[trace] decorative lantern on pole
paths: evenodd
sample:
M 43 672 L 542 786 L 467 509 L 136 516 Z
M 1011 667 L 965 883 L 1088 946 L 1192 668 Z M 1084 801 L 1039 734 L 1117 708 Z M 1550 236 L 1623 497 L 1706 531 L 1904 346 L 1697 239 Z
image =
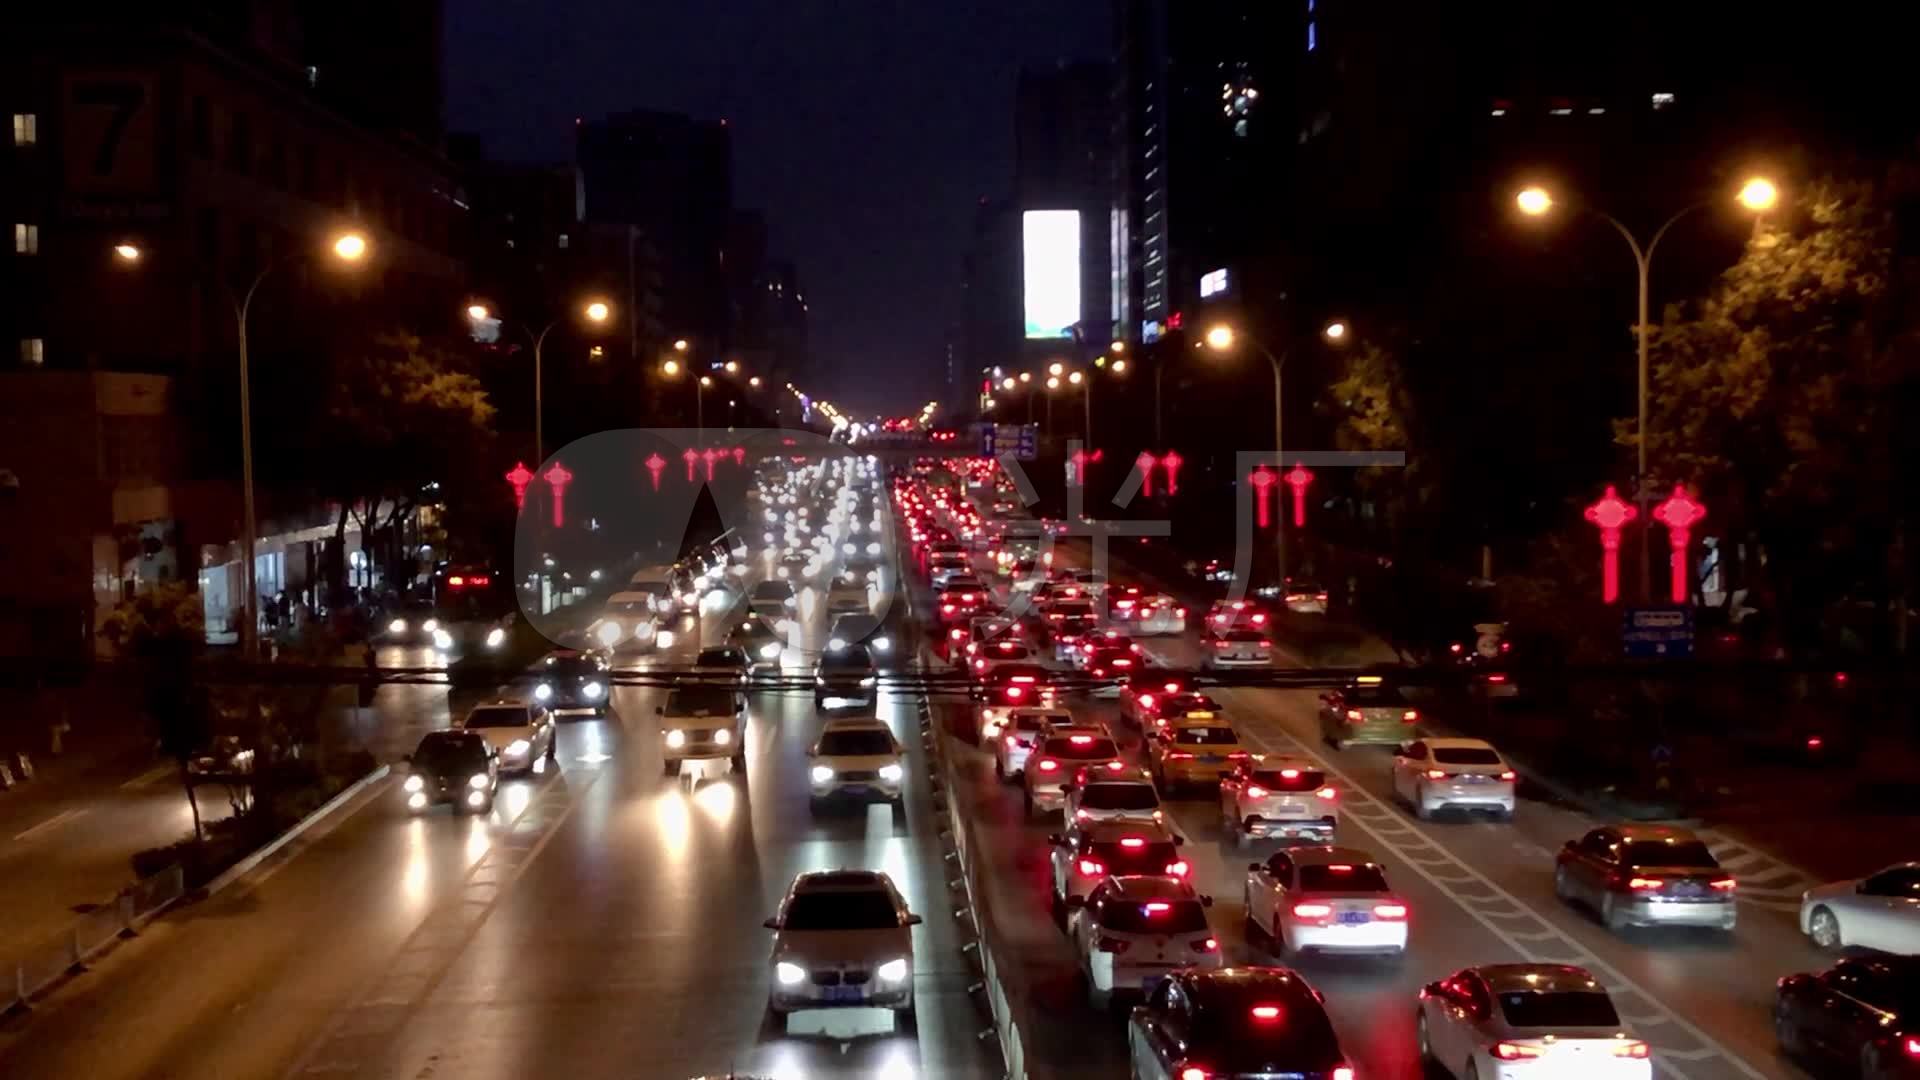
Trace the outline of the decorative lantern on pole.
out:
M 1305 468 L 1303 463 L 1298 463 L 1282 477 L 1292 491 L 1293 522 L 1296 528 L 1304 526 L 1306 504 L 1305 499 L 1306 491 L 1314 478 L 1314 474 Z
M 692 448 L 688 448 L 681 454 L 687 470 L 687 479 L 690 483 L 695 481 L 695 467 L 700 454 Z
M 744 464 L 744 458 L 746 454 L 744 447 L 736 446 L 731 451 L 734 462 L 736 466 L 740 466 Z
M 1167 495 L 1177 495 L 1178 490 L 1177 483 L 1178 470 L 1185 460 L 1174 450 L 1170 448 L 1160 460 L 1167 473 Z
M 1273 486 L 1279 482 L 1274 473 L 1265 466 L 1261 465 L 1256 467 L 1248 479 L 1255 492 L 1256 516 L 1257 528 L 1266 529 L 1270 523 L 1269 503 Z
M 662 472 L 667 461 L 655 452 L 650 454 L 644 463 L 650 475 L 652 490 L 656 492 L 659 490 Z
M 708 448 L 702 454 L 706 468 L 706 479 L 710 481 L 714 480 L 714 474 L 716 461 L 721 455 L 721 451 L 713 448 Z
M 553 520 L 554 527 L 559 528 L 564 526 L 564 499 L 565 489 L 574 477 L 557 459 L 542 475 L 542 479 L 548 484 L 552 492 Z
M 1669 532 L 1670 562 L 1670 598 L 1674 604 L 1685 604 L 1689 598 L 1688 550 L 1692 528 L 1707 515 L 1704 505 L 1687 495 L 1683 487 L 1676 484 L 1672 494 L 1653 509 L 1652 517 L 1666 526 Z
M 517 462 L 513 469 L 505 474 L 505 478 L 512 488 L 517 511 L 524 509 L 526 491 L 535 478 L 534 473 L 527 468 L 523 462 Z
M 1136 459 L 1135 464 L 1142 476 L 1142 493 L 1149 498 L 1153 496 L 1153 470 L 1159 462 L 1153 454 L 1143 450 Z
M 1621 499 L 1613 485 L 1608 485 L 1601 499 L 1585 509 L 1584 517 L 1599 528 L 1603 551 L 1603 603 L 1610 604 L 1617 602 L 1619 590 L 1618 571 L 1618 555 L 1622 528 L 1637 517 L 1638 512 L 1635 507 Z

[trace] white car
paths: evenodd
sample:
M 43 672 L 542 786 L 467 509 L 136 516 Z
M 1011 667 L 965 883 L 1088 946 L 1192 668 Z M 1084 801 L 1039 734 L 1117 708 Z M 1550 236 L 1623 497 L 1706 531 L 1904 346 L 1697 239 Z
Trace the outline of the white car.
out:
M 712 686 L 682 686 L 671 689 L 664 705 L 655 707 L 660 723 L 664 771 L 666 775 L 677 775 L 684 760 L 731 759 L 734 769 L 745 769 L 745 747 L 746 697 L 736 689 Z
M 1272 640 L 1265 631 L 1246 629 L 1232 629 L 1214 633 L 1203 639 L 1203 646 L 1207 651 L 1203 666 L 1210 669 L 1220 669 L 1270 666 L 1272 661 Z
M 660 629 L 660 615 L 656 612 L 654 599 L 650 594 L 641 592 L 619 592 L 610 597 L 602 614 L 588 629 L 588 637 L 598 647 L 617 650 L 670 647 L 673 641 L 672 632 Z
M 1311 952 L 1403 956 L 1408 940 L 1409 905 L 1389 887 L 1383 869 L 1364 851 L 1345 847 L 1316 846 L 1287 849 L 1273 854 L 1263 863 L 1249 863 L 1245 888 L 1246 919 L 1250 934 L 1265 934 L 1272 949 L 1284 956 Z
M 887 632 L 880 617 L 868 612 L 841 614 L 833 620 L 829 634 L 828 649 L 838 649 L 850 644 L 865 643 L 876 658 L 889 657 L 893 650 L 893 640 Z
M 1097 1010 L 1107 1009 L 1118 995 L 1142 995 L 1147 988 L 1181 968 L 1221 968 L 1222 954 L 1219 941 L 1208 925 L 1205 900 L 1184 878 L 1162 875 L 1122 875 L 1109 877 L 1083 899 L 1075 895 L 1066 902 L 1071 911 L 1067 930 L 1087 986 L 1089 1006 Z
M 1042 734 L 1023 771 L 1025 813 L 1028 820 L 1060 809 L 1065 805 L 1066 790 L 1079 770 L 1122 760 L 1118 746 L 1111 737 L 1097 730 L 1060 729 L 1052 734 Z
M 1173 597 L 1165 593 L 1141 598 L 1135 609 L 1135 618 L 1127 623 L 1133 633 L 1140 636 L 1183 635 L 1186 630 L 1188 609 Z
M 996 775 L 1005 783 L 1023 774 L 1028 759 L 1039 739 L 1040 730 L 1052 724 L 1070 724 L 1073 718 L 1067 710 L 1051 708 L 1023 708 L 1001 709 L 985 705 L 981 710 L 978 725 L 983 743 L 991 748 L 996 757 Z
M 1110 876 L 1131 874 L 1164 875 L 1188 880 L 1191 866 L 1177 851 L 1184 842 L 1163 824 L 1133 821 L 1122 821 L 1073 826 L 1066 833 L 1049 835 L 1052 898 L 1057 910 L 1064 911 L 1074 897 L 1084 898 Z
M 1511 820 L 1515 809 L 1517 773 L 1491 744 L 1478 739 L 1430 737 L 1413 741 L 1395 753 L 1393 761 L 1393 789 L 1396 797 L 1406 802 L 1421 820 L 1429 819 L 1438 809 L 1488 810 L 1503 820 Z
M 1920 861 L 1893 865 L 1867 877 L 1840 881 L 1809 890 L 1803 895 L 1799 917 L 1800 927 L 1817 946 L 1826 949 L 1857 946 L 1903 955 L 1920 954 Z
M 1233 837 L 1237 846 L 1244 847 L 1256 839 L 1304 840 L 1321 844 L 1332 844 L 1338 823 L 1338 790 L 1327 783 L 1324 772 L 1305 757 L 1258 755 L 1243 762 L 1221 778 L 1219 790 L 1223 832 Z
M 902 808 L 902 786 L 905 774 L 904 751 L 885 722 L 871 716 L 829 719 L 808 754 L 810 809 L 818 815 L 835 799 L 890 802 L 897 811 Z
M 1649 1044 L 1635 1037 L 1620 1018 L 1603 986 L 1585 969 L 1571 965 L 1523 963 L 1470 967 L 1422 988 L 1418 1001 L 1417 1038 L 1422 1058 L 1458 1080 L 1535 1080 L 1546 1077 L 1578 1077 L 1582 1080 L 1651 1080 L 1652 1066 Z
M 769 1014 L 783 1025 L 786 1015 L 797 1010 L 829 1008 L 881 1008 L 893 1010 L 897 1027 L 911 1032 L 917 1025 L 914 988 L 914 951 L 911 928 L 923 920 L 911 911 L 887 874 L 863 869 L 804 872 L 796 877 L 776 913 L 763 924 L 775 932 L 770 959 Z
M 968 673 L 976 679 L 984 679 L 997 667 L 1004 664 L 1027 664 L 1039 662 L 1033 650 L 1019 638 L 1004 636 L 988 642 L 970 642 L 965 656 Z
M 553 761 L 556 751 L 556 725 L 548 709 L 537 703 L 501 698 L 484 702 L 473 707 L 459 725 L 462 729 L 477 732 L 486 738 L 498 753 L 500 772 L 529 774 L 541 758 Z
M 1290 580 L 1281 592 L 1282 603 L 1286 610 L 1295 614 L 1326 615 L 1330 596 L 1327 588 L 1312 582 Z
M 1158 823 L 1166 819 L 1159 795 L 1146 768 L 1115 761 L 1096 769 L 1081 769 L 1069 791 L 1063 809 L 1063 820 L 1077 824 L 1106 821 L 1148 821 Z

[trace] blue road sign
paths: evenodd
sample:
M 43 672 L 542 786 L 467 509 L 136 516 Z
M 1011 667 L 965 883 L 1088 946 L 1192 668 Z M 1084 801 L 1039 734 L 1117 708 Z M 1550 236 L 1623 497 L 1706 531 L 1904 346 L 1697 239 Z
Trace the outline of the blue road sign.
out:
M 1683 606 L 1627 608 L 1623 613 L 1622 632 L 1623 649 L 1626 657 L 1640 659 L 1683 659 L 1692 656 L 1694 641 L 1694 618 L 1692 608 Z

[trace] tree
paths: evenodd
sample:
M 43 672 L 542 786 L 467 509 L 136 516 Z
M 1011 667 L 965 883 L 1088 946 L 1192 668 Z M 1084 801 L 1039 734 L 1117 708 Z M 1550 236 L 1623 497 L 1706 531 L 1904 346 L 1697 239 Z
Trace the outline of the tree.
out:
M 163 583 L 118 605 L 106 619 L 101 633 L 115 648 L 139 667 L 146 706 L 161 752 L 176 762 L 192 815 L 195 838 L 201 837 L 202 829 L 189 763 L 210 737 L 211 703 L 203 688 L 195 685 L 190 674 L 193 661 L 205 639 L 201 596 L 183 583 Z
M 1334 437 L 1337 448 L 1349 451 L 1405 451 L 1408 457 L 1404 469 L 1369 467 L 1360 470 L 1357 478 L 1360 489 L 1381 499 L 1390 525 L 1401 520 L 1409 506 L 1424 501 L 1424 455 L 1415 453 L 1416 407 L 1399 358 L 1381 346 L 1367 341 L 1346 352 L 1339 373 L 1328 389 L 1328 409 L 1335 422 Z

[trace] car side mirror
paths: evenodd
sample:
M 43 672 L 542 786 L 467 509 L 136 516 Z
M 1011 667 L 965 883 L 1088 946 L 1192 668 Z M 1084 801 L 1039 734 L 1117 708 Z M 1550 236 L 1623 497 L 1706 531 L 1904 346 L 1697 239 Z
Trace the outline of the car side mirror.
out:
M 924 919 L 920 914 L 910 913 L 906 917 L 905 922 L 907 926 L 923 925 Z
M 1077 910 L 1085 907 L 1086 903 L 1085 898 L 1077 895 L 1069 895 L 1065 900 L 1065 906 L 1069 909 Z
M 1247 868 L 1250 873 L 1258 873 L 1264 871 L 1265 867 L 1263 863 L 1256 862 L 1247 863 Z
M 781 920 L 776 916 L 764 920 L 763 925 L 766 929 L 777 930 L 781 929 Z
M 1055 833 L 1047 835 L 1047 841 L 1051 847 L 1064 847 L 1067 843 L 1065 838 L 1061 834 Z

